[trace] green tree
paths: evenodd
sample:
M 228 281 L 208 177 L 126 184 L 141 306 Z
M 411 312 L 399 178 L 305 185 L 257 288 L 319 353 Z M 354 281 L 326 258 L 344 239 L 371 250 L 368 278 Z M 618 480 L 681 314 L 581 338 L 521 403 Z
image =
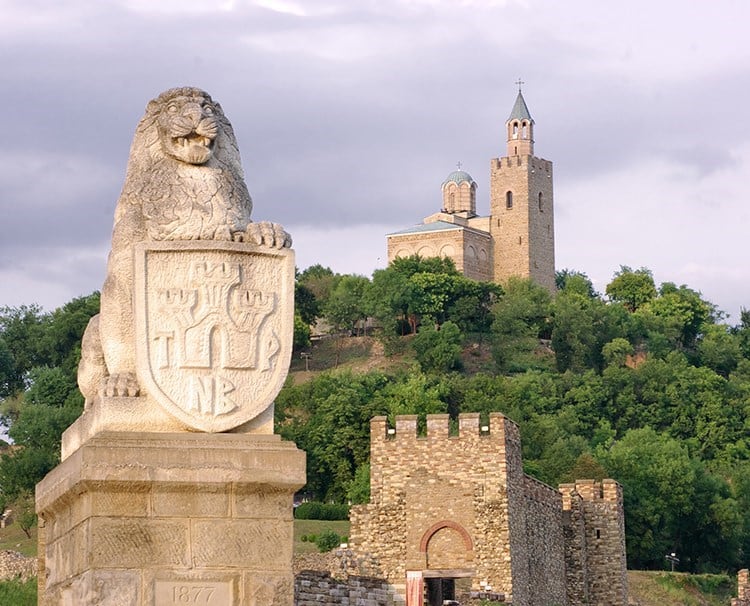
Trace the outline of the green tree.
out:
M 498 285 L 490 282 L 479 282 L 458 275 L 453 282 L 453 291 L 450 299 L 446 305 L 446 317 L 459 326 L 463 333 L 478 333 L 480 337 L 490 332 L 493 320 L 492 309 L 504 290 Z
M 548 291 L 528 280 L 517 278 L 511 278 L 505 287 L 503 296 L 498 300 L 493 309 L 494 319 L 492 326 L 493 340 L 493 355 L 498 366 L 502 371 L 517 372 L 530 368 L 549 368 L 549 361 L 540 351 L 540 339 L 550 338 L 550 313 L 551 299 Z
M 438 329 L 431 325 L 424 325 L 415 337 L 413 343 L 417 358 L 423 372 L 447 372 L 458 369 L 461 363 L 462 335 L 458 326 L 451 321 L 447 321 Z
M 40 351 L 39 345 L 47 318 L 38 305 L 16 307 L 0 307 L 0 336 L 5 344 L 4 363 L 4 374 L 0 383 L 3 387 L 3 395 L 7 397 L 25 389 L 28 372 L 31 368 L 46 363 Z
M 347 499 L 352 504 L 365 504 L 370 502 L 370 467 L 369 463 L 364 463 L 357 468 L 347 490 Z
M 600 448 L 595 455 L 606 469 L 608 474 L 622 484 L 625 504 L 626 539 L 629 565 L 636 569 L 661 568 L 665 552 L 682 549 L 681 538 L 685 529 L 685 523 L 693 512 L 694 503 L 696 470 L 686 448 L 678 441 L 648 428 L 629 430 L 621 440 L 615 442 L 610 449 Z
M 321 309 L 326 305 L 329 297 L 340 277 L 329 268 L 316 263 L 297 274 L 297 283 L 312 293 L 317 306 Z M 306 312 L 304 317 L 309 316 Z M 315 310 L 314 306 L 311 311 Z
M 605 291 L 610 300 L 623 303 L 632 313 L 644 304 L 654 299 L 657 293 L 652 272 L 646 268 L 634 270 L 627 266 L 621 266 L 619 271 L 614 274 L 614 278 L 607 286 Z
M 556 287 L 558 291 L 574 292 L 590 298 L 596 298 L 598 296 L 589 277 L 585 273 L 567 269 L 556 271 L 555 276 Z
M 335 328 L 337 332 L 344 330 L 350 333 L 359 333 L 360 327 L 363 333 L 367 315 L 364 302 L 366 292 L 370 285 L 370 281 L 366 277 L 355 275 L 346 275 L 341 277 L 331 294 L 324 310 L 325 317 Z
M 445 318 L 446 310 L 452 300 L 454 285 L 461 279 L 451 259 L 438 258 L 422 258 L 417 255 L 395 259 L 388 268 L 374 271 L 366 299 L 366 307 L 368 314 L 378 319 L 387 334 L 415 334 L 423 316 L 440 324 Z
M 321 313 L 320 306 L 312 290 L 298 281 L 295 284 L 295 311 L 302 321 L 308 325 L 314 324 Z

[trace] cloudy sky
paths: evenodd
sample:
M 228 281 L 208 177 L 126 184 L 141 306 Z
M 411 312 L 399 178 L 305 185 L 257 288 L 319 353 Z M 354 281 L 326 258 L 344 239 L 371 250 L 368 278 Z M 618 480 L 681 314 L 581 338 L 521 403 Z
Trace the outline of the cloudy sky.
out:
M 750 307 L 750 195 L 750 5 L 744 0 L 685 1 L 515 0 L 0 0 L 0 89 L 4 97 L 0 165 L 0 305 L 40 304 L 49 310 L 102 285 L 115 205 L 121 188 L 132 134 L 148 100 L 172 86 L 193 85 L 207 89 L 222 105 L 236 131 L 257 220 L 280 221 L 294 237 L 298 268 L 320 263 L 342 273 L 370 274 L 385 263 L 385 234 L 414 224 L 441 207 L 440 184 L 458 161 L 477 180 L 479 213 L 488 213 L 489 159 L 505 154 L 504 123 L 513 104 L 519 76 L 524 80 L 524 95 L 536 124 L 536 154 L 555 162 L 556 266 L 586 272 L 601 291 L 620 265 L 651 268 L 657 280 L 688 284 L 736 319 L 740 307 Z

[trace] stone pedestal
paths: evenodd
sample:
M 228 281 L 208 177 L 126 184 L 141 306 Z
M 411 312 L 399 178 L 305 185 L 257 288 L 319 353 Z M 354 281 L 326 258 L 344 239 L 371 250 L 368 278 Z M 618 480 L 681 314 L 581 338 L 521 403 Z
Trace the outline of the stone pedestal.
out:
M 37 486 L 37 509 L 40 520 L 40 604 L 47 606 L 160 606 L 190 604 L 209 606 L 291 606 L 293 602 L 292 544 L 293 540 L 292 495 L 305 481 L 305 455 L 294 444 L 282 441 L 278 435 L 237 434 L 105 432 L 95 434 L 73 452 Z

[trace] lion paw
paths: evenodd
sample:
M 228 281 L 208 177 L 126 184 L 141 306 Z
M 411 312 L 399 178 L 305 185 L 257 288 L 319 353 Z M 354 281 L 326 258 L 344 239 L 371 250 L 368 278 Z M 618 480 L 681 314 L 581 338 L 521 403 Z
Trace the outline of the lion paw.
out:
M 102 384 L 102 392 L 105 397 L 137 397 L 139 394 L 139 387 L 134 373 L 119 373 L 110 375 L 104 378 Z
M 292 237 L 284 230 L 282 226 L 276 223 L 266 222 L 256 222 L 248 225 L 243 237 L 244 241 L 252 243 L 261 246 L 265 246 L 278 249 L 291 247 L 292 243 Z

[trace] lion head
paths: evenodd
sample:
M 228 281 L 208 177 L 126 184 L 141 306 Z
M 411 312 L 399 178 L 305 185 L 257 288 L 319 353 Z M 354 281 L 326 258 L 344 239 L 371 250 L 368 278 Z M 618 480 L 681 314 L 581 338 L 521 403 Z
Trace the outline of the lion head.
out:
M 156 124 L 160 143 L 165 154 L 183 162 L 196 165 L 205 164 L 212 156 L 214 142 L 219 131 L 219 125 L 216 115 L 219 111 L 208 95 L 197 89 L 173 89 L 163 94 L 154 101 L 156 113 Z
M 148 170 L 147 166 L 167 159 L 179 164 L 197 166 L 212 166 L 230 170 L 234 175 L 243 176 L 238 148 L 233 130 L 221 107 L 207 92 L 195 87 L 180 87 L 167 90 L 148 103 L 145 114 L 137 127 L 130 154 L 132 168 L 136 170 Z
M 233 130 L 221 107 L 203 90 L 191 87 L 181 87 L 167 90 L 148 103 L 145 114 L 139 123 L 133 140 L 124 187 L 115 220 L 134 204 L 139 208 L 150 239 L 225 239 L 238 232 L 243 232 L 251 221 L 252 201 L 246 187 L 238 148 Z

